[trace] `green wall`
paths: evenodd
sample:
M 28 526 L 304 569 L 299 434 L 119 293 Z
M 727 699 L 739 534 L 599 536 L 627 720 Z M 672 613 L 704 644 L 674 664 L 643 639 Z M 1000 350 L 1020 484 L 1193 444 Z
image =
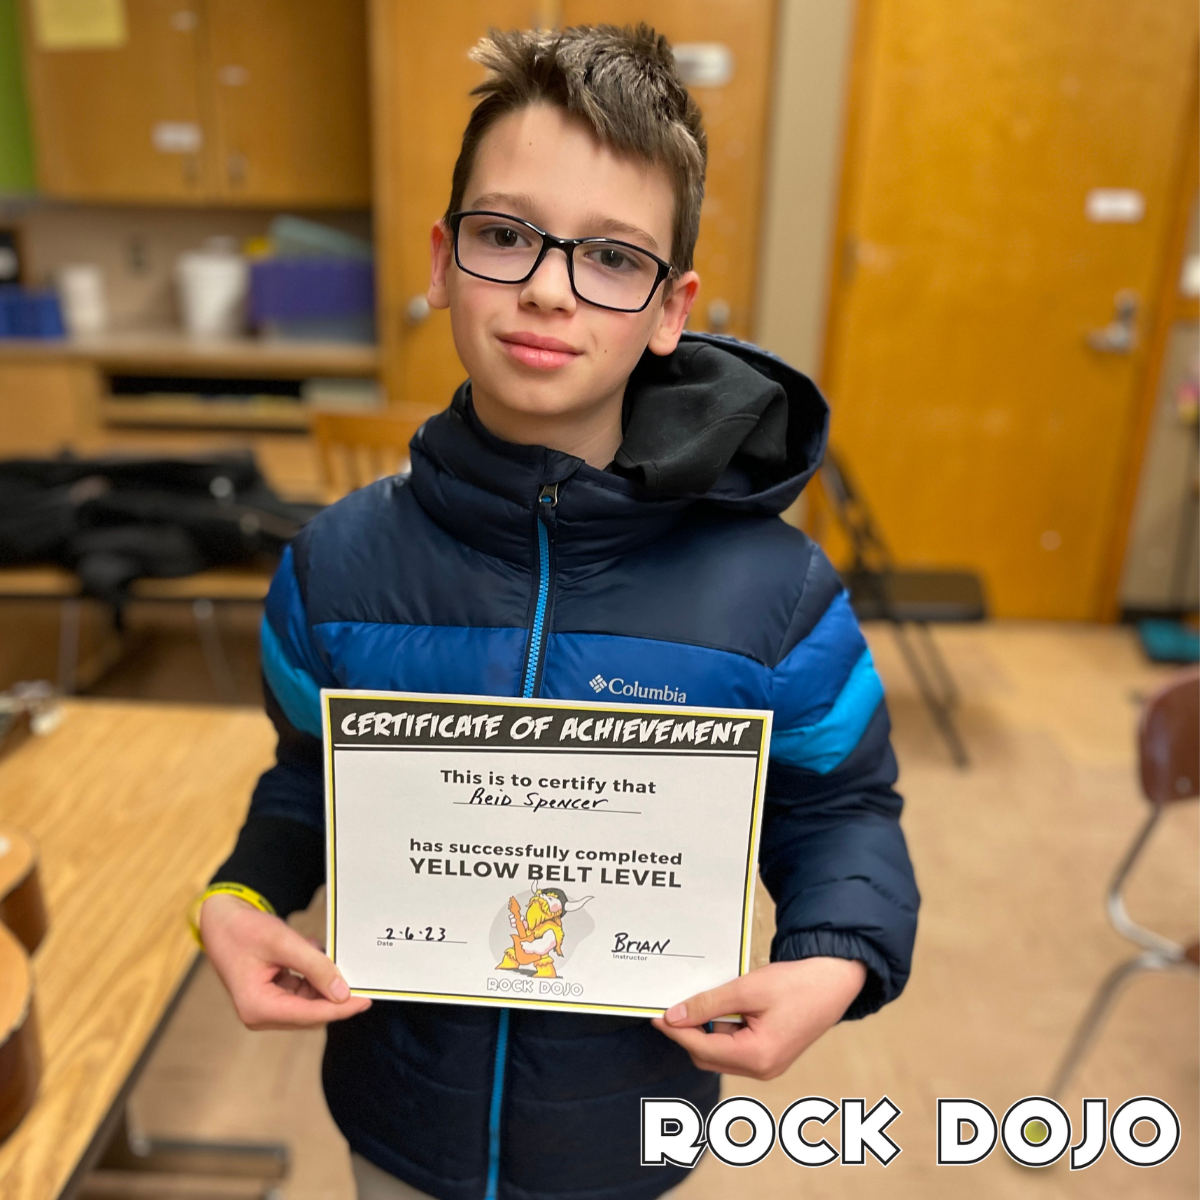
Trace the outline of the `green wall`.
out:
M 0 0 L 0 193 L 29 192 L 35 188 L 35 173 L 27 104 L 25 96 L 17 6 L 18 0 Z

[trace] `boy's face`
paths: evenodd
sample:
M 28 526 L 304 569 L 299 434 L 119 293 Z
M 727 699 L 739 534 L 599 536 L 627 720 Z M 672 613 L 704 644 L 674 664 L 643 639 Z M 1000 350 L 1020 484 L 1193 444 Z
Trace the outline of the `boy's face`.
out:
M 574 421 L 592 414 L 618 419 L 625 383 L 646 347 L 659 354 L 671 353 L 678 341 L 700 281 L 694 271 L 659 285 L 646 309 L 636 313 L 611 311 L 583 302 L 572 293 L 565 254 L 552 248 L 531 278 L 523 284 L 495 283 L 466 274 L 455 265 L 450 231 L 440 221 L 432 231 L 433 264 L 429 300 L 433 307 L 449 307 L 456 349 L 471 378 L 476 406 L 487 424 L 489 414 L 504 418 L 501 434 L 517 432 L 523 416 L 536 434 L 557 417 Z M 598 142 L 587 127 L 556 107 L 538 104 L 506 115 L 488 131 L 478 148 L 462 208 L 491 210 L 519 217 L 561 238 L 607 236 L 638 245 L 665 260 L 670 258 L 675 199 L 666 169 L 619 156 Z

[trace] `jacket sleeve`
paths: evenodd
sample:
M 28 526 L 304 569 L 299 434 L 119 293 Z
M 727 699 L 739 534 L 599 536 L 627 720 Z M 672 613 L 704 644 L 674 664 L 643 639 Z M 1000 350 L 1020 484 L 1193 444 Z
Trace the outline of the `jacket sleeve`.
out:
M 909 976 L 919 897 L 899 819 L 903 802 L 894 788 L 897 771 L 883 689 L 841 583 L 821 551 L 814 547 L 803 591 L 773 681 L 774 720 L 760 856 L 761 876 L 776 905 L 776 933 L 771 950 L 772 961 L 828 956 L 860 960 L 869 968 L 866 984 L 845 1015 L 851 1019 L 867 1015 L 898 996 Z
M 261 632 L 261 650 L 265 706 L 278 734 L 276 763 L 261 776 L 253 794 L 248 816 L 232 853 L 213 876 L 213 882 L 238 882 L 263 895 L 281 916 L 305 907 L 325 878 L 324 790 L 319 689 L 337 683 L 313 644 L 291 547 L 287 548 L 269 591 Z

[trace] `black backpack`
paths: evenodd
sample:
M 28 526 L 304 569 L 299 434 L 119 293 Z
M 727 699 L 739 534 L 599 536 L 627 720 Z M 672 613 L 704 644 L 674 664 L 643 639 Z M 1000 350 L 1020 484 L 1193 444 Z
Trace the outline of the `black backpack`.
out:
M 111 603 L 119 614 L 133 580 L 144 577 L 179 577 L 217 566 L 277 559 L 284 546 L 321 506 L 285 503 L 264 480 L 250 452 L 183 458 L 73 458 L 0 460 L 0 567 L 55 563 L 78 573 L 84 593 Z

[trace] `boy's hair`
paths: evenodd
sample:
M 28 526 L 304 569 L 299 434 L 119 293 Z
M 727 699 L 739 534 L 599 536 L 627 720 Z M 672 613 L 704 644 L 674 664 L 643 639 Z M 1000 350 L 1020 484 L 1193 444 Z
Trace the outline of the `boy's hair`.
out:
M 678 76 L 668 40 L 643 23 L 635 27 L 581 26 L 560 30 L 492 31 L 472 49 L 471 58 L 488 69 L 489 75 L 471 94 L 481 96 L 468 121 L 453 176 L 449 213 L 460 210 L 478 146 L 491 125 L 509 113 L 540 102 L 554 105 L 585 121 L 601 142 L 619 153 L 667 168 L 676 195 L 670 261 L 679 272 L 691 269 L 704 191 L 707 145 L 699 108 Z

